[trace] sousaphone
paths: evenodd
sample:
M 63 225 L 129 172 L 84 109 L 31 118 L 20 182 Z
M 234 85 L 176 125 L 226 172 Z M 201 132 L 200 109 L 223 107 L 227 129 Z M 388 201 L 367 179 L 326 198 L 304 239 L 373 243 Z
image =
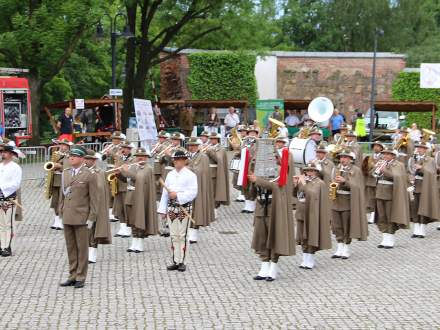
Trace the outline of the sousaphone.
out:
M 331 100 L 325 97 L 318 97 L 313 99 L 310 103 L 308 107 L 308 114 L 310 118 L 314 121 L 318 123 L 327 121 L 332 115 L 334 111 L 334 106 Z

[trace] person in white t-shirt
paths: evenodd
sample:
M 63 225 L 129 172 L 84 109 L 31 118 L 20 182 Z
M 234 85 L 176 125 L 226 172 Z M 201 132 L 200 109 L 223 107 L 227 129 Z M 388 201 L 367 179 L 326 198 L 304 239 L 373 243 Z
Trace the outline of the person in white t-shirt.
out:
M 224 119 L 225 131 L 226 129 L 226 136 L 230 132 L 232 128 L 236 127 L 240 123 L 240 119 L 234 107 L 229 107 L 228 112 Z

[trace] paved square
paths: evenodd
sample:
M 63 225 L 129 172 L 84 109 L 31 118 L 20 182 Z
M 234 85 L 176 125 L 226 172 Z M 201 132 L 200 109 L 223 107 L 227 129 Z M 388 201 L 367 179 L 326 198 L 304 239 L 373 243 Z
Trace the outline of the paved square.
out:
M 112 246 L 99 246 L 98 263 L 90 266 L 86 287 L 81 290 L 59 287 L 58 283 L 67 278 L 67 261 L 63 233 L 49 229 L 53 216 L 44 197 L 40 181 L 32 180 L 23 182 L 23 203 L 25 210 L 25 221 L 17 225 L 12 258 L 0 258 L 0 286 L 1 308 L 0 329 L 144 329 L 326 329 L 438 329 L 440 325 L 440 231 L 435 230 L 436 224 L 429 225 L 426 239 L 410 239 L 410 231 L 399 231 L 396 239 L 397 245 L 393 250 L 376 249 L 380 237 L 375 227 L 370 225 L 369 241 L 352 243 L 352 257 L 348 260 L 330 259 L 331 251 L 317 253 L 317 267 L 312 271 L 299 269 L 301 254 L 297 248 L 297 256 L 280 258 L 281 275 L 275 282 L 256 282 L 251 279 L 259 271 L 259 260 L 250 248 L 253 216 L 240 214 L 241 204 L 234 202 L 231 207 L 221 209 L 216 223 L 202 231 L 199 243 L 191 246 L 188 270 L 184 273 L 168 272 L 165 267 L 169 259 L 169 240 L 158 236 L 145 240 L 145 252 L 141 254 L 130 254 L 125 251 L 129 244 L 129 239 L 114 238 Z M 114 232 L 119 224 L 113 224 Z

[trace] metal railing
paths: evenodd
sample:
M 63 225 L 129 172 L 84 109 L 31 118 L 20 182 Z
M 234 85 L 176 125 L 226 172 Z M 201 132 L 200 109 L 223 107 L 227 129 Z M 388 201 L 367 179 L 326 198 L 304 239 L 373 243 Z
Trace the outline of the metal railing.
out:
M 43 167 L 44 163 L 48 160 L 47 148 L 43 146 L 38 146 L 34 147 L 20 147 L 19 149 L 26 157 L 18 160 L 22 168 L 22 180 L 29 180 L 42 179 L 45 177 L 46 173 Z

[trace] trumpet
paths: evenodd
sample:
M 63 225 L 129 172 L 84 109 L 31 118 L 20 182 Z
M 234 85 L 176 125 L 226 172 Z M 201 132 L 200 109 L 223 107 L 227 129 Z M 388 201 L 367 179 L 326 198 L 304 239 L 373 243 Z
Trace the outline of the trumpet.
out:
M 373 174 L 372 175 L 377 178 L 381 177 L 383 174 L 384 169 L 387 167 L 388 163 L 388 162 L 382 159 L 381 158 L 376 164 L 374 168 Z
M 158 154 L 155 156 L 159 158 L 160 157 L 166 153 L 168 151 L 174 148 L 175 147 L 171 144 L 168 146 Z
M 115 175 L 117 174 L 112 172 L 116 172 L 119 171 L 124 167 L 125 163 L 124 165 L 111 169 L 106 171 L 105 174 L 108 174 L 107 178 L 109 182 L 110 180 L 110 175 L 112 179 L 113 178 L 114 178 L 113 174 Z M 143 165 L 147 163 L 146 161 L 139 161 L 134 163 L 128 164 L 128 168 L 135 165 Z
M 166 145 L 164 146 L 168 147 L 171 143 L 171 142 L 167 140 L 166 142 L 165 140 L 165 142 L 161 144 L 162 143 L 156 143 L 156 144 L 153 148 L 150 153 L 152 158 L 153 157 L 154 157 L 156 152 L 160 146 Z

